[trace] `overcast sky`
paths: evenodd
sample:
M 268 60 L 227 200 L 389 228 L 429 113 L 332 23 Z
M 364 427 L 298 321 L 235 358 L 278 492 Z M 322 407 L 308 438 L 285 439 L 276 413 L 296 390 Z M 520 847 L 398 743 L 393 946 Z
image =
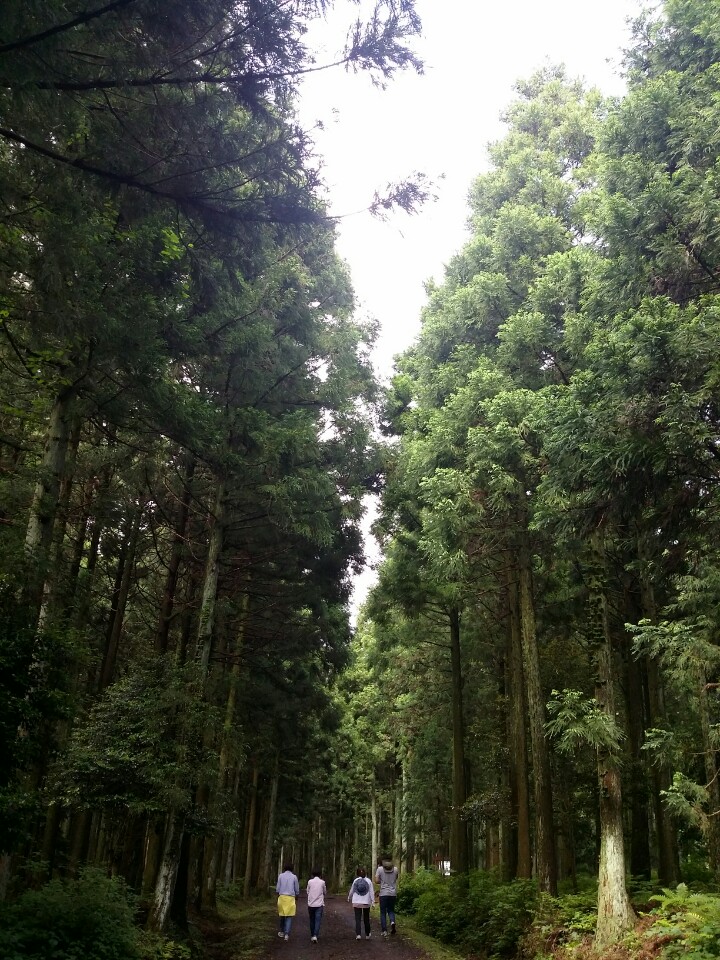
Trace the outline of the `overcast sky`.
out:
M 300 115 L 306 127 L 320 120 L 324 126 L 313 134 L 324 172 L 331 213 L 342 216 L 339 227 L 339 253 L 349 264 L 361 311 L 380 320 L 381 334 L 375 354 L 375 366 L 382 378 L 391 375 L 393 357 L 410 345 L 418 331 L 426 278 L 442 279 L 444 265 L 465 242 L 466 196 L 473 178 L 488 169 L 486 145 L 504 134 L 500 115 L 513 98 L 513 84 L 548 63 L 565 65 L 569 74 L 611 95 L 624 92 L 619 63 L 630 36 L 626 22 L 640 11 L 636 0 L 415 0 L 424 28 L 415 48 L 426 64 L 424 75 L 400 74 L 383 90 L 374 89 L 367 77 L 334 70 L 312 76 L 304 84 Z M 383 223 L 365 213 L 351 214 L 368 206 L 374 191 L 415 171 L 421 171 L 436 180 L 438 199 L 411 217 L 399 212 Z M 341 47 L 346 24 L 337 16 L 313 29 L 309 37 L 319 62 L 333 60 Z M 356 584 L 355 603 L 361 601 L 373 576 L 370 570 Z

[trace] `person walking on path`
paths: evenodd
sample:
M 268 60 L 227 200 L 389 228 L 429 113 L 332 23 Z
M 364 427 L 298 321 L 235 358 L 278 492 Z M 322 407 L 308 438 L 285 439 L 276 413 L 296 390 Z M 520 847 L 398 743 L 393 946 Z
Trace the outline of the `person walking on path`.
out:
M 307 901 L 311 938 L 311 942 L 317 943 L 324 909 L 324 899 L 327 893 L 326 884 L 316 869 L 311 872 L 311 877 L 307 884 Z
M 387 921 L 390 921 L 389 933 L 394 936 L 396 932 L 395 913 L 395 908 L 397 897 L 398 870 L 391 858 L 386 856 L 382 859 L 382 863 L 377 867 L 375 879 L 379 886 L 379 896 L 381 927 L 381 936 L 388 937 Z
M 365 938 L 369 940 L 371 936 L 370 917 L 370 909 L 375 901 L 373 885 L 366 877 L 366 871 L 362 868 L 358 868 L 356 877 L 350 888 L 347 899 L 352 902 L 355 916 L 356 941 L 361 939 L 361 922 L 364 922 Z
M 283 872 L 279 875 L 275 890 L 278 895 L 278 903 L 279 927 L 278 936 L 288 941 L 293 918 L 296 913 L 296 899 L 299 895 L 300 891 L 298 878 L 293 871 L 293 866 L 290 862 L 283 866 Z

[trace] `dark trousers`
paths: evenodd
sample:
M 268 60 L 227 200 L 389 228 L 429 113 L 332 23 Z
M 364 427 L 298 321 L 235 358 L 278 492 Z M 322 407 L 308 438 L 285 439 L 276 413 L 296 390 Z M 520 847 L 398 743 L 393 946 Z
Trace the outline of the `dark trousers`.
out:
M 320 927 L 323 914 L 323 906 L 318 906 L 316 907 L 308 907 L 308 911 L 311 937 L 314 936 L 319 936 Z
M 387 931 L 387 922 L 388 916 L 392 925 L 395 921 L 395 914 L 396 896 L 379 896 L 380 907 L 381 931 Z
M 361 918 L 364 922 L 365 935 L 370 935 L 370 906 L 363 906 L 361 907 L 354 907 L 355 921 L 355 927 L 356 935 L 360 935 L 361 931 Z

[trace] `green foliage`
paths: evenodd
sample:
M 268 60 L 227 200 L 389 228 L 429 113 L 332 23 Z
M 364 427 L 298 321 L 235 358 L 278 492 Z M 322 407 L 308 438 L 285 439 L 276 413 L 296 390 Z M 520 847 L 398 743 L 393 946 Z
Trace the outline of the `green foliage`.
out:
M 135 960 L 139 957 L 137 933 L 133 923 L 135 904 L 123 881 L 117 878 L 110 879 L 100 870 L 87 868 L 77 881 L 54 880 L 39 889 L 26 891 L 16 903 L 3 907 L 0 913 L 0 954 L 5 960 Z
M 613 756 L 618 754 L 625 738 L 625 733 L 615 719 L 607 715 L 594 700 L 588 698 L 577 690 L 553 690 L 548 709 L 551 719 L 547 722 L 546 727 L 551 736 L 555 737 L 559 749 L 566 753 L 573 753 L 585 747 L 604 750 Z
M 661 893 L 650 898 L 658 904 L 656 911 L 658 918 L 654 925 L 654 930 L 661 929 L 678 938 L 667 945 L 663 953 L 664 960 L 709 960 L 720 956 L 720 898 L 702 893 L 691 893 L 686 884 L 680 883 L 675 890 L 663 889 Z
M 189 802 L 188 787 L 210 759 L 202 745 L 202 732 L 214 711 L 192 694 L 199 688 L 196 664 L 179 668 L 169 659 L 134 665 L 126 676 L 111 686 L 75 730 L 58 776 L 56 788 L 64 801 L 75 806 L 90 804 L 113 808 L 127 808 L 134 812 L 163 811 L 170 806 L 182 807 Z
M 405 914 L 413 914 L 416 910 L 416 904 L 420 896 L 442 887 L 446 880 L 438 870 L 420 868 L 413 873 L 409 874 L 403 874 L 398 887 L 398 894 L 397 907 L 399 912 Z
M 191 960 L 193 953 L 192 948 L 186 944 L 147 931 L 141 930 L 138 935 L 138 948 L 140 960 Z
M 510 957 L 516 953 L 518 944 L 531 922 L 538 895 L 537 886 L 533 880 L 518 880 L 508 883 L 499 882 L 492 874 L 476 871 L 465 877 L 440 878 L 429 882 L 425 877 L 419 882 L 427 887 L 415 900 L 414 905 L 418 928 L 444 943 L 456 945 L 492 957 Z

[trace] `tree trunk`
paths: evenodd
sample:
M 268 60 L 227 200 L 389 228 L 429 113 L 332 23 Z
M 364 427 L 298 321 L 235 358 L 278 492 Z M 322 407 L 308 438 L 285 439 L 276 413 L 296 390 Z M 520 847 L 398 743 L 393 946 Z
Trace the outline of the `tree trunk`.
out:
M 243 889 L 243 897 L 246 901 L 250 897 L 254 855 L 254 841 L 255 825 L 257 805 L 257 793 L 259 774 L 258 765 L 256 761 L 253 766 L 253 770 L 250 797 L 250 803 L 247 821 L 247 836 L 245 869 Z
M 518 551 L 518 576 L 521 624 L 520 629 L 527 700 L 534 785 L 535 815 L 535 838 L 537 877 L 541 891 L 555 896 L 557 892 L 557 874 L 554 835 L 551 776 L 549 751 L 545 731 L 545 702 L 542 691 L 535 619 L 530 548 L 527 532 L 523 526 L 520 532 L 521 541 Z
M 168 563 L 164 591 L 158 618 L 155 641 L 156 650 L 160 653 L 165 653 L 168 649 L 170 629 L 180 566 L 184 554 L 192 489 L 192 483 L 196 462 L 194 457 L 190 457 L 186 464 L 181 497 L 179 502 L 173 534 L 171 551 Z
M 75 397 L 75 387 L 71 385 L 63 388 L 58 394 L 51 412 L 46 438 L 44 453 L 30 508 L 25 540 L 25 553 L 30 565 L 29 573 L 23 589 L 24 601 L 34 610 L 36 623 L 40 614 L 43 586 L 45 580 L 56 515 L 58 510 L 61 483 L 64 472 L 73 414 L 72 409 Z
M 184 830 L 184 817 L 172 809 L 167 816 L 164 835 L 162 856 L 154 891 L 153 903 L 148 922 L 148 926 L 151 930 L 162 932 L 166 929 L 174 894 L 180 860 L 183 834 Z
M 137 507 L 130 531 L 118 562 L 119 582 L 113 604 L 113 612 L 106 643 L 99 681 L 99 689 L 102 690 L 109 686 L 114 677 L 127 603 L 134 576 L 135 559 L 143 514 L 145 506 L 144 502 Z
M 658 858 L 658 880 L 663 886 L 674 887 L 680 879 L 679 852 L 676 826 L 663 801 L 663 793 L 671 786 L 671 771 L 666 767 L 653 764 L 651 770 L 651 792 L 657 836 Z M 655 728 L 665 727 L 667 718 L 661 673 L 657 659 L 648 656 L 645 660 L 645 676 L 647 688 L 647 710 L 649 726 Z M 641 535 L 638 539 L 638 550 L 642 615 L 653 623 L 657 623 L 657 608 L 653 586 L 649 571 L 650 566 L 647 539 Z
M 598 915 L 594 950 L 599 952 L 616 943 L 633 928 L 636 917 L 626 890 L 622 795 L 619 759 L 600 747 L 597 752 L 600 826 L 600 855 L 598 889 Z M 597 547 L 600 576 L 591 598 L 591 627 L 597 639 L 594 644 L 597 664 L 596 699 L 601 710 L 616 723 L 615 674 L 613 659 L 612 636 L 605 590 L 606 568 L 602 544 Z
M 202 675 L 207 676 L 210 660 L 217 604 L 217 592 L 220 569 L 220 561 L 224 540 L 225 483 L 223 479 L 218 485 L 214 510 L 212 530 L 207 555 L 198 629 L 197 653 L 200 663 Z
M 467 798 L 466 790 L 465 746 L 463 699 L 463 681 L 460 636 L 460 616 L 457 608 L 453 608 L 449 611 L 452 690 L 452 805 L 450 820 L 450 860 L 453 873 L 464 875 L 468 873 L 468 847 L 467 824 L 464 818 L 464 807 Z
M 271 883 L 272 857 L 272 851 L 274 843 L 274 830 L 279 782 L 279 753 L 276 753 L 270 791 L 268 815 L 268 822 L 262 864 L 258 884 L 259 890 L 266 890 Z
M 508 744 L 510 759 L 509 767 L 511 810 L 515 823 L 510 844 L 514 855 L 510 867 L 510 873 L 513 878 L 529 879 L 532 875 L 532 846 L 530 824 L 530 799 L 526 721 L 526 702 L 523 675 L 522 648 L 519 587 L 515 569 L 508 563 L 508 627 L 506 664 Z
M 708 795 L 708 811 L 706 837 L 709 864 L 717 881 L 720 878 L 720 774 L 718 770 L 716 748 L 713 741 L 711 709 L 708 700 L 707 678 L 703 667 L 697 666 L 698 680 L 699 710 L 702 736 L 703 756 Z

